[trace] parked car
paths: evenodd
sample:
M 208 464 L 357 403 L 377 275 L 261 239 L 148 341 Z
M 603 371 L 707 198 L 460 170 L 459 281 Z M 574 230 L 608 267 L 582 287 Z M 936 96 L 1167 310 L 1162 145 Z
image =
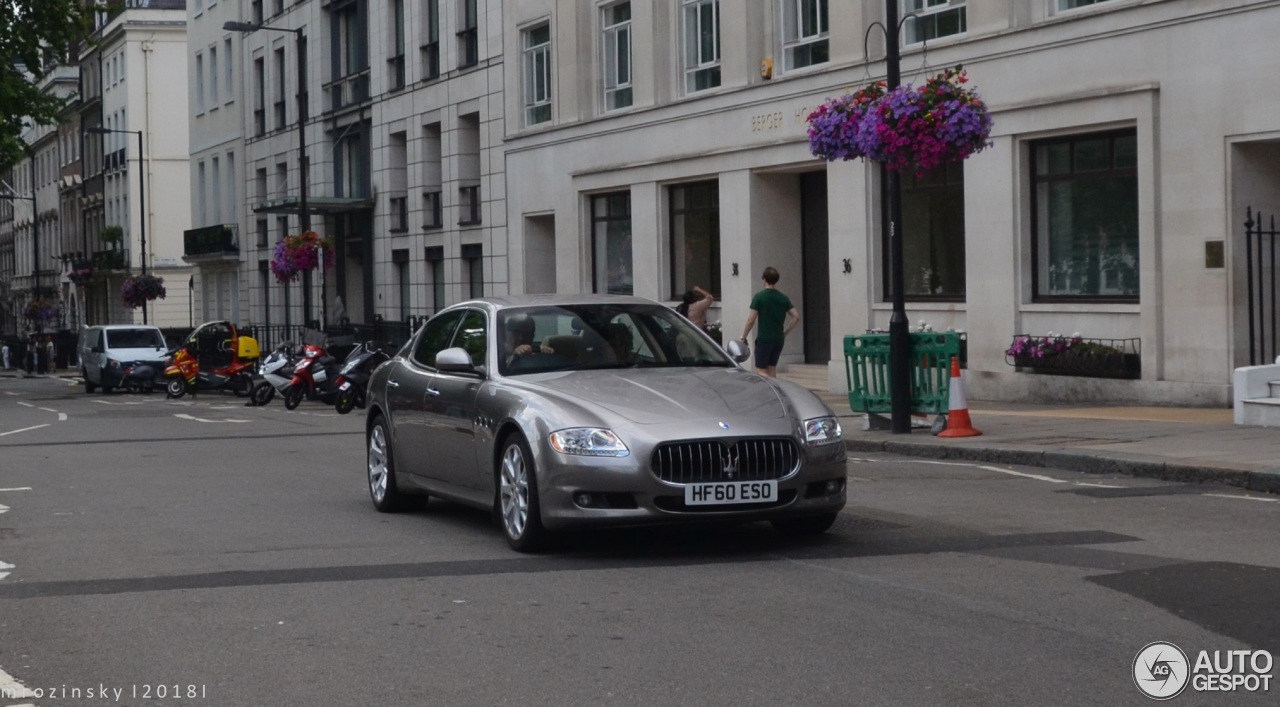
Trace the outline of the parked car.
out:
M 137 325 L 102 325 L 83 327 L 78 338 L 77 351 L 86 393 L 93 393 L 100 386 L 105 394 L 130 382 L 134 367 L 149 366 L 153 372 L 163 370 L 167 349 L 161 329 L 153 326 Z
M 702 331 L 664 305 L 641 298 L 591 295 L 488 298 L 455 305 L 429 319 L 395 357 L 377 369 L 370 384 L 367 413 L 367 478 L 374 507 L 381 512 L 395 511 L 428 494 L 491 511 L 498 518 L 510 545 L 519 552 L 537 549 L 550 531 L 579 526 L 612 526 L 709 520 L 770 520 L 782 533 L 804 535 L 826 532 L 846 502 L 845 451 L 841 428 L 833 412 L 810 391 L 792 383 L 758 376 L 737 366 L 747 356 L 738 342 L 730 342 L 732 358 Z

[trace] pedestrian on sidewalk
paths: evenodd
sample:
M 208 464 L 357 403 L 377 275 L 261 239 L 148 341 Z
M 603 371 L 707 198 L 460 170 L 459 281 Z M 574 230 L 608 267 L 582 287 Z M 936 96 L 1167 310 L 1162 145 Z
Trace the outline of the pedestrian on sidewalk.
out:
M 705 330 L 707 326 L 706 313 L 714 301 L 714 297 L 711 293 L 696 284 L 695 286 L 683 294 L 681 304 L 676 307 L 676 311 L 687 318 L 698 327 Z
M 26 370 L 28 375 L 33 375 L 39 371 L 39 350 L 40 348 L 38 339 L 35 335 L 31 335 L 28 340 L 26 350 Z
M 7 371 L 11 369 L 11 351 L 7 342 L 4 342 L 2 348 L 0 348 L 0 356 L 3 360 L 3 368 Z
M 788 297 L 776 288 L 780 276 L 778 271 L 771 266 L 765 268 L 762 274 L 764 288 L 753 296 L 741 341 L 745 344 L 753 327 L 759 322 L 754 355 L 756 368 L 764 376 L 776 378 L 776 370 L 787 336 L 801 321 L 801 317 Z
M 54 373 L 56 369 L 56 351 L 52 336 L 47 336 L 45 346 L 45 355 L 46 369 L 48 373 Z

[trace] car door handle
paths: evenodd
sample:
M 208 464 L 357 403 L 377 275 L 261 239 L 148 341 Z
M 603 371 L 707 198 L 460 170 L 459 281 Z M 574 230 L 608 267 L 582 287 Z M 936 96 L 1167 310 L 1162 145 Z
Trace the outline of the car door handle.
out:
M 429 387 L 425 391 L 428 396 L 434 397 L 438 397 L 440 394 L 440 390 Z

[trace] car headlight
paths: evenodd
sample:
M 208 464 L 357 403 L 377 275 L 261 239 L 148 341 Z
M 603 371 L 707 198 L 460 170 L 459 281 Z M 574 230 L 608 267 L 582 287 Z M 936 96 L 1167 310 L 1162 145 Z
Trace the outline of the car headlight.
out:
M 629 451 L 625 444 L 609 429 L 593 428 L 573 428 L 554 432 L 549 435 L 549 440 L 553 449 L 563 454 L 608 457 L 624 457 L 629 455 Z
M 843 438 L 842 428 L 835 417 L 828 416 L 806 420 L 804 424 L 806 443 L 811 446 L 819 446 L 841 442 Z
M 117 360 L 113 359 L 108 359 L 108 364 L 110 367 L 118 370 L 121 369 L 121 362 Z

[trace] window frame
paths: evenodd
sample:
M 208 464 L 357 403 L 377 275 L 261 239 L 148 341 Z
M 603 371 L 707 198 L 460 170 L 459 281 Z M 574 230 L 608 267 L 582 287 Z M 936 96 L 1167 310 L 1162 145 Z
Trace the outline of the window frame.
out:
M 681 15 L 683 46 L 682 56 L 685 94 L 691 94 L 716 88 L 721 85 L 721 67 L 722 61 L 720 27 L 720 0 L 682 0 Z M 702 10 L 704 6 L 710 6 L 711 13 L 712 58 L 708 59 L 702 56 L 703 45 L 701 39 L 704 33 L 702 26 L 703 19 Z M 707 85 L 698 88 L 697 84 L 702 77 L 706 77 Z
M 951 175 L 943 172 L 940 184 L 910 184 L 919 181 L 917 177 L 907 174 L 900 175 L 904 211 L 902 228 L 904 239 L 914 236 L 919 229 L 911 229 L 904 224 L 908 219 L 908 209 L 906 203 L 914 188 L 922 192 L 943 192 L 959 183 L 962 211 L 964 207 L 963 194 L 964 180 L 963 163 L 952 163 L 937 168 L 941 170 L 958 170 L 959 180 L 953 180 Z M 967 298 L 967 272 L 963 250 L 958 256 L 948 253 L 948 257 L 958 257 L 964 278 L 964 290 L 959 294 L 922 294 L 910 291 L 904 282 L 904 300 L 915 302 L 965 302 Z M 881 242 L 882 252 L 888 253 L 890 249 L 888 192 L 887 188 L 881 190 L 881 211 L 882 215 Z M 882 297 L 885 302 L 892 299 L 892 279 L 889 258 L 883 258 L 881 264 Z M 962 217 L 958 221 L 962 248 L 967 248 Z M 934 246 L 935 233 L 931 230 L 925 237 L 928 241 L 923 245 L 931 250 Z M 882 184 L 887 183 L 887 170 L 880 168 Z M 938 179 L 937 170 L 923 176 L 928 179 Z M 904 271 L 904 280 L 910 281 L 912 274 Z M 904 251 L 908 250 L 908 243 L 904 240 Z M 904 252 L 904 265 L 907 256 Z
M 630 0 L 621 0 L 600 7 L 603 92 L 602 98 L 604 112 L 626 109 L 634 104 L 633 82 L 632 21 Z M 610 21 L 610 13 L 618 10 L 624 6 L 627 10 L 626 20 Z M 620 49 L 625 46 L 625 60 L 620 55 Z M 625 79 L 621 74 L 625 68 Z
M 1137 304 L 1141 303 L 1141 279 L 1140 206 L 1138 193 L 1141 187 L 1138 163 L 1138 132 L 1136 126 L 1120 129 L 1078 133 L 1032 141 L 1029 143 L 1028 168 L 1030 186 L 1031 236 L 1031 281 L 1032 303 L 1071 302 Z M 1041 274 L 1040 259 L 1045 250 L 1049 248 L 1049 234 L 1045 233 L 1042 244 L 1039 188 L 1042 183 L 1078 181 L 1082 178 L 1097 179 L 1114 179 L 1132 176 L 1133 184 L 1132 224 L 1133 232 L 1130 236 L 1134 246 L 1132 254 L 1135 283 L 1135 294 L 1097 293 L 1054 294 L 1049 292 Z M 1064 174 L 1038 174 L 1038 147 L 1064 144 L 1071 146 L 1068 161 L 1070 169 Z M 1106 139 L 1108 168 L 1086 171 L 1077 169 L 1077 148 L 1078 144 Z M 1133 166 L 1120 168 L 1116 167 L 1116 143 L 1123 139 L 1133 139 Z M 1098 288 L 1102 289 L 1105 272 L 1100 256 L 1097 275 Z
M 782 54 L 784 58 L 784 72 L 794 71 L 830 63 L 830 41 L 829 0 L 783 0 L 780 7 L 782 13 L 783 41 Z M 812 12 L 816 26 L 814 33 L 804 34 L 803 19 Z M 803 51 L 808 58 L 804 63 L 797 62 L 797 54 Z M 824 54 L 821 58 L 813 58 L 820 51 Z
M 552 81 L 551 28 L 549 22 L 543 22 L 521 30 L 523 80 L 522 84 L 523 112 L 526 127 L 552 121 Z M 534 33 L 546 30 L 546 41 L 535 44 Z
M 906 18 L 910 17 L 910 21 L 905 23 L 903 45 L 910 46 L 963 35 L 967 33 L 967 0 L 899 0 L 902 4 L 902 16 Z M 944 34 L 940 33 L 938 27 L 940 20 L 945 16 L 958 17 L 958 29 Z M 919 9 L 913 8 L 915 3 L 920 5 Z M 923 27 L 922 23 L 930 23 Z
M 719 190 L 719 179 L 667 185 L 668 209 L 668 276 L 671 299 L 679 300 L 684 292 L 696 285 L 703 286 L 717 298 L 721 295 L 722 280 L 719 266 L 722 247 L 721 240 Z M 677 233 L 683 231 L 684 245 L 688 247 L 687 227 L 683 229 L 677 227 L 678 218 L 705 213 L 710 214 L 716 229 L 707 256 L 709 274 L 706 282 L 687 282 L 683 285 L 678 284 L 679 262 L 687 260 L 677 242 Z M 689 206 L 699 190 L 708 189 L 713 203 L 709 206 Z M 677 191 L 685 191 L 684 206 L 677 208 Z M 685 280 L 690 279 L 686 273 Z
M 630 275 L 630 284 L 625 288 L 611 290 L 608 263 L 609 253 L 607 248 L 609 236 L 608 224 L 626 221 L 626 233 L 624 237 L 630 242 L 633 230 L 633 218 L 630 189 L 590 195 L 588 202 L 589 218 L 591 226 L 590 238 L 591 254 L 591 285 L 593 293 L 634 294 L 634 253 L 629 249 L 622 258 L 626 269 L 626 274 Z M 625 214 L 613 214 L 611 199 L 625 197 Z M 604 214 L 599 214 L 597 207 L 604 204 Z M 602 224 L 606 230 L 602 233 L 598 231 Z M 602 235 L 604 240 L 603 249 L 600 242 Z
M 458 44 L 458 69 L 465 69 L 477 66 L 479 62 L 478 31 L 478 15 L 477 0 L 459 0 L 459 29 L 456 33 Z

